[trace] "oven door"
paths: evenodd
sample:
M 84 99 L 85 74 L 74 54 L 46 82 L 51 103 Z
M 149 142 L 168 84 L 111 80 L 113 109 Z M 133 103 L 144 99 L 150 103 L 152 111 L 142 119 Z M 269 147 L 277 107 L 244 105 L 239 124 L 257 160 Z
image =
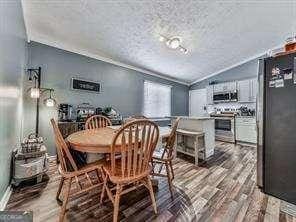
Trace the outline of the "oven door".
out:
M 230 131 L 232 130 L 232 126 L 231 119 L 215 119 L 215 129 L 217 130 Z
M 213 101 L 216 102 L 225 102 L 230 101 L 230 93 L 226 92 L 228 93 L 217 93 L 213 95 Z

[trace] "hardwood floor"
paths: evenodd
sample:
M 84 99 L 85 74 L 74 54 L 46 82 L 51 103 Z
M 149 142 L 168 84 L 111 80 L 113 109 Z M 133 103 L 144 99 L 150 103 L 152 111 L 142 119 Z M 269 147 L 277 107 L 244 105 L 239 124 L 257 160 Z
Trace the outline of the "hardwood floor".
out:
M 167 184 L 164 178 L 159 180 L 159 189 L 155 193 L 157 201 L 158 211 L 158 216 L 154 215 L 150 200 L 148 193 L 145 189 L 140 189 L 133 192 L 122 197 L 120 204 L 120 211 L 119 218 L 123 221 L 243 221 L 296 221 L 293 217 L 281 211 L 283 203 L 278 199 L 264 194 L 259 191 L 256 185 L 256 152 L 255 148 L 219 142 L 217 142 L 214 157 L 206 163 L 197 167 L 180 156 L 174 162 L 175 178 L 173 182 L 174 186 L 174 200 L 171 199 Z M 58 187 L 59 177 L 56 168 L 55 161 L 51 161 L 49 174 L 49 180 L 35 186 L 19 188 L 14 190 L 7 206 L 7 210 L 29 210 L 33 211 L 34 217 L 34 221 L 57 221 L 60 208 L 56 203 L 55 196 Z M 99 205 L 99 198 L 98 193 L 91 193 L 93 194 L 81 196 L 79 200 L 71 201 L 69 210 L 66 215 L 68 221 L 112 221 L 113 209 L 111 202 L 107 202 L 102 206 Z

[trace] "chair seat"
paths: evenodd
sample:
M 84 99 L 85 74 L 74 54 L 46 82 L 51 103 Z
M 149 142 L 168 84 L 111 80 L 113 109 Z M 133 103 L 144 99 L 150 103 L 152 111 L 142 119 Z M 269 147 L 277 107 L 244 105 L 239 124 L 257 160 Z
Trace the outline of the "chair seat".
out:
M 162 148 L 161 150 L 157 151 L 156 150 L 153 154 L 152 160 L 163 161 L 163 162 L 166 161 L 172 161 L 173 157 L 174 156 L 170 156 L 168 157 L 167 151 L 166 154 L 163 156 L 162 156 L 165 151 L 166 148 Z
M 111 165 L 111 161 L 106 161 L 103 165 L 103 170 L 106 172 L 110 179 L 112 183 L 130 183 L 134 180 L 138 180 L 142 178 L 147 177 L 150 173 L 152 168 L 149 164 L 148 170 L 147 170 L 140 174 L 134 175 L 133 174 L 133 170 L 130 175 L 128 177 L 126 173 L 124 177 L 122 177 L 121 160 L 122 159 L 116 159 L 115 162 L 115 171 L 113 176 L 112 174 Z M 138 170 L 137 168 L 136 171 Z
M 152 162 L 161 163 L 166 163 L 172 161 L 173 158 L 172 157 L 168 158 L 153 157 L 152 158 Z

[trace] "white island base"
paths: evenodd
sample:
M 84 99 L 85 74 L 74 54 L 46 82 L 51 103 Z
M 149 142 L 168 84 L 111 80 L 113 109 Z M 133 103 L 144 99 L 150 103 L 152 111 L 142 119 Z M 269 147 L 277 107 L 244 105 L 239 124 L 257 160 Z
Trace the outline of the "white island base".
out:
M 195 161 L 197 166 L 197 159 L 200 158 L 205 160 L 209 158 L 214 154 L 215 142 L 215 125 L 214 118 L 210 117 L 195 117 L 177 116 L 172 116 L 172 125 L 178 117 L 181 119 L 178 126 L 179 136 L 177 132 L 177 137 L 175 147 L 175 151 L 183 153 L 195 157 Z

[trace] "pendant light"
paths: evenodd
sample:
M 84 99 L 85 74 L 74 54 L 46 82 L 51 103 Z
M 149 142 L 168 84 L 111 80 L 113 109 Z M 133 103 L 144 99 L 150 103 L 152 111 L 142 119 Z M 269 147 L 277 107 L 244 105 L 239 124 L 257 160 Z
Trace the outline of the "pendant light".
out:
M 34 86 L 35 87 L 30 88 L 30 96 L 31 98 L 35 98 L 36 99 L 40 97 L 40 90 L 37 86 L 37 80 L 38 79 L 34 78 L 34 83 L 35 81 Z
M 52 93 L 53 89 L 49 89 L 49 94 L 50 92 L 49 97 L 50 98 L 46 98 L 44 101 L 44 104 L 48 107 L 53 107 L 57 104 L 56 103 L 55 99 L 52 98 Z

